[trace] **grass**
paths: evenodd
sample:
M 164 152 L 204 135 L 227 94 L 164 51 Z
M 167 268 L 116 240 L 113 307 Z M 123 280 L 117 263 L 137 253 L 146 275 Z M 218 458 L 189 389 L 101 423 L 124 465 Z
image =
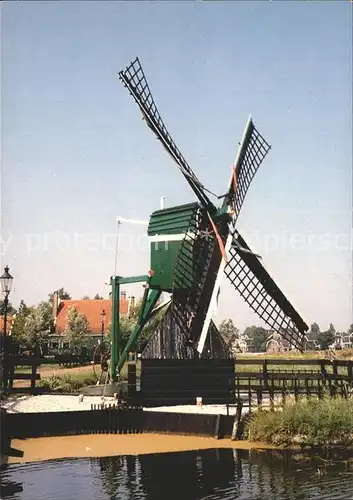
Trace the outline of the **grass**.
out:
M 100 366 L 95 364 L 95 371 L 92 365 L 72 368 L 61 368 L 56 364 L 48 375 L 44 377 L 42 371 L 42 378 L 36 384 L 37 387 L 41 387 L 51 391 L 70 393 L 77 392 L 84 386 L 93 385 L 97 384 L 97 376 L 99 377 L 101 373 Z M 125 365 L 121 373 L 121 380 L 127 380 L 127 365 Z M 102 380 L 105 381 L 105 374 Z
M 307 351 L 303 353 L 294 351 L 289 351 L 278 353 L 266 353 L 268 352 L 250 354 L 246 353 L 242 353 L 237 355 L 237 359 L 282 359 L 280 358 L 287 359 L 299 360 L 312 359 L 326 359 L 326 351 L 321 350 L 317 351 Z M 353 360 L 353 349 L 352 348 L 339 350 L 334 351 L 336 359 L 349 360 Z
M 322 399 L 310 398 L 302 398 L 296 402 L 292 402 L 273 412 L 261 410 L 256 411 L 247 423 L 245 435 L 248 439 L 281 446 L 299 445 L 306 446 L 328 446 L 336 445 L 347 446 L 353 444 L 353 399 L 344 399 L 340 397 L 332 398 L 326 397 Z

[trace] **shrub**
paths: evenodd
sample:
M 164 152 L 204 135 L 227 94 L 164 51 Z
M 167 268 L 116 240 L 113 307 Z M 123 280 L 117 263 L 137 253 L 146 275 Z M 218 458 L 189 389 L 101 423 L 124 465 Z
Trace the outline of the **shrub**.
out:
M 299 444 L 307 446 L 334 445 L 348 445 L 353 444 L 353 399 L 333 398 L 327 397 L 323 399 L 305 398 L 289 403 L 282 408 L 273 412 L 262 410 L 256 411 L 246 427 L 246 434 L 249 439 L 279 445 L 286 445 Z

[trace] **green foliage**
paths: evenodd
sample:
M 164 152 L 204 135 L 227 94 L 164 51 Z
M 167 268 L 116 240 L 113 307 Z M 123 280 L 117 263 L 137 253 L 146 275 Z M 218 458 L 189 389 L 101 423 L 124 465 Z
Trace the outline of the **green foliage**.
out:
M 62 287 L 61 288 L 57 290 L 58 296 L 59 299 L 64 300 L 69 300 L 72 298 L 70 294 Z M 54 293 L 52 293 L 48 295 L 50 304 L 53 304 L 53 301 Z
M 352 334 L 353 332 L 353 324 L 351 324 L 348 330 L 348 334 Z
M 224 320 L 220 323 L 219 327 L 219 331 L 223 339 L 228 346 L 229 346 L 238 338 L 239 334 L 239 330 L 233 323 L 232 319 L 227 319 L 229 320 Z
M 310 330 L 308 333 L 308 338 L 311 340 L 317 340 L 318 336 L 320 333 L 320 329 L 319 325 L 315 322 L 311 325 Z
M 245 328 L 244 335 L 248 335 L 249 338 L 253 340 L 256 353 L 257 352 L 265 352 L 266 350 L 266 344 L 270 334 L 269 331 L 262 327 L 254 326 L 254 325 L 250 327 Z
M 304 398 L 286 405 L 281 409 L 274 412 L 260 410 L 254 413 L 253 417 L 247 425 L 247 439 L 283 446 L 298 444 L 309 446 L 332 445 L 348 445 L 353 444 L 353 399 L 344 399 L 340 397 L 332 398 L 326 397 L 322 399 Z
M 52 325 L 52 310 L 51 306 L 48 302 L 42 301 L 36 308 L 27 308 L 26 306 L 23 308 L 24 312 L 19 327 L 20 329 L 22 321 L 22 341 L 31 349 L 35 350 L 41 346 L 48 338 Z M 24 324 L 23 322 L 24 317 Z
M 13 337 L 17 339 L 20 344 L 27 344 L 26 335 L 26 328 L 25 330 L 26 319 L 34 310 L 35 308 L 27 307 L 23 300 L 21 300 L 19 308 L 13 323 L 13 327 L 11 333 Z
M 10 302 L 9 302 L 7 306 L 7 313 L 8 315 L 12 315 L 16 313 L 16 309 L 14 308 Z M 0 299 L 0 314 L 3 315 L 5 311 L 5 305 L 4 300 Z
M 120 318 L 120 330 L 122 350 L 124 348 L 131 334 L 137 323 L 142 303 L 142 299 L 139 299 L 131 310 L 129 315 L 125 315 Z M 142 352 L 145 347 L 153 334 L 162 320 L 166 311 L 162 309 L 155 314 L 147 323 L 144 327 L 137 341 L 135 348 L 137 352 Z
M 325 332 L 320 332 L 317 338 L 317 342 L 322 350 L 327 350 L 329 347 L 334 341 L 335 337 L 335 333 L 329 330 Z
M 94 296 L 94 300 L 103 300 L 103 297 L 99 294 L 98 293 Z
M 82 348 L 86 341 L 86 337 L 90 333 L 88 321 L 85 315 L 81 313 L 73 306 L 68 312 L 67 319 L 67 325 L 65 329 L 65 334 L 72 348 Z

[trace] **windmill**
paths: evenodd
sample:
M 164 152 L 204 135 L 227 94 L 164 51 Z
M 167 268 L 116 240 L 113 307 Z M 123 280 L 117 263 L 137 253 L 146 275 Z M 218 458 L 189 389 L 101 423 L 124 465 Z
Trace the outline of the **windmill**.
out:
M 260 261 L 260 257 L 252 251 L 237 229 L 237 221 L 247 192 L 253 178 L 271 148 L 254 124 L 252 117 L 248 119 L 225 192 L 217 197 L 200 182 L 171 137 L 160 115 L 138 57 L 123 70 L 118 73 L 119 78 L 139 107 L 145 122 L 174 161 L 196 197 L 196 202 L 155 211 L 150 217 L 148 233 L 151 244 L 151 273 L 147 278 L 147 284 L 143 304 L 150 304 L 141 315 L 135 332 L 125 351 L 131 346 L 162 291 L 171 293 L 171 302 L 161 324 L 143 352 L 143 357 L 176 358 L 204 357 L 213 343 L 214 355 L 227 356 L 226 350 L 212 318 L 216 309 L 222 277 L 226 277 L 247 303 L 270 328 L 279 333 L 296 348 L 303 350 L 304 335 L 308 327 L 301 317 L 275 283 Z M 211 195 L 216 201 L 211 201 Z

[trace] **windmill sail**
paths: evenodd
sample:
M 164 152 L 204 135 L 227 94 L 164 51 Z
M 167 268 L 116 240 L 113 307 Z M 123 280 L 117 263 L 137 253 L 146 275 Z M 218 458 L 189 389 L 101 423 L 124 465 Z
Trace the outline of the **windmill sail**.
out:
M 258 259 L 252 252 L 242 236 L 237 232 L 236 237 L 240 247 L 245 248 L 247 252 L 242 251 L 238 246 L 232 246 L 230 252 L 230 259 L 225 269 L 225 274 L 234 287 L 253 310 L 269 327 L 279 333 L 292 345 L 300 350 L 303 350 L 303 344 L 308 326 L 301 317 L 279 288 Z
M 160 115 L 154 100 L 139 60 L 137 57 L 125 70 L 119 72 L 119 78 L 130 93 L 139 107 L 146 122 L 149 127 L 156 135 L 164 147 L 176 163 L 184 176 L 203 206 L 205 206 L 212 214 L 216 209 L 205 193 L 205 189 L 192 170 L 171 137 Z
M 246 125 L 234 165 L 234 169 L 229 184 L 228 192 L 223 202 L 223 205 L 231 205 L 235 211 L 234 221 L 237 220 L 247 192 L 252 181 L 258 169 L 264 160 L 271 147 L 255 126 L 250 116 Z
M 245 127 L 231 175 L 228 186 L 228 190 L 224 197 L 222 207 L 230 206 L 234 209 L 234 214 L 232 223 L 234 227 L 237 220 L 247 192 L 250 185 L 258 169 L 264 160 L 271 147 L 256 128 L 250 116 Z M 200 354 L 203 351 L 208 333 L 211 320 L 215 313 L 217 306 L 221 283 L 224 275 L 225 261 L 219 261 L 218 270 L 215 277 L 198 343 L 198 350 Z M 226 252 L 229 253 L 233 238 L 233 233 L 228 230 L 224 241 Z

